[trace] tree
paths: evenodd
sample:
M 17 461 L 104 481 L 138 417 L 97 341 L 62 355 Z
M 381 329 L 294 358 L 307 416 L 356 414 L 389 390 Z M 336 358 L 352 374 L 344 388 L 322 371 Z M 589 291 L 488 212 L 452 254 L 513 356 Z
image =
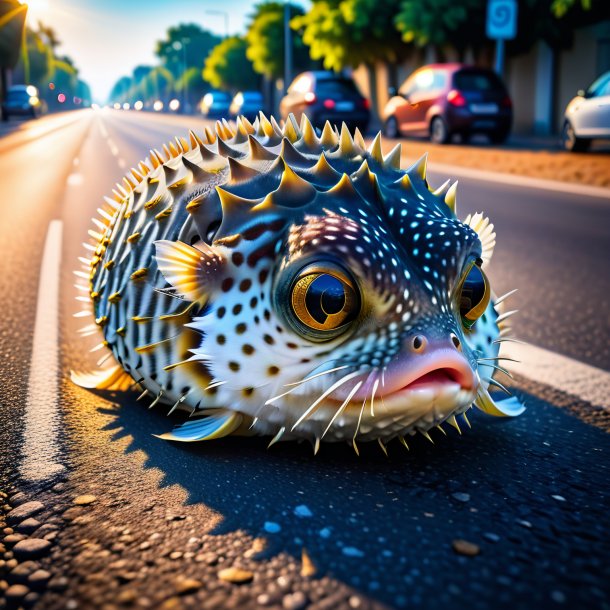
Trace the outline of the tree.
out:
M 260 78 L 255 72 L 251 62 L 246 55 L 247 43 L 243 37 L 234 36 L 225 39 L 215 47 L 205 60 L 203 75 L 204 80 L 208 81 L 213 87 L 226 90 L 238 90 L 257 89 L 260 85 Z
M 14 68 L 18 61 L 24 38 L 25 21 L 27 9 L 27 5 L 23 5 L 15 0 L 0 0 L 0 100 L 4 99 L 4 95 L 7 87 L 8 79 L 8 71 Z
M 181 24 L 167 29 L 166 38 L 156 43 L 155 53 L 161 60 L 163 67 L 169 70 L 174 78 L 178 78 L 187 68 L 194 67 L 202 70 L 204 61 L 210 52 L 220 41 L 219 37 L 195 24 Z
M 303 41 L 310 49 L 312 59 L 322 59 L 325 68 L 339 71 L 347 67 L 356 67 L 363 63 L 367 67 L 370 85 L 371 101 L 374 109 L 378 109 L 377 92 L 377 73 L 374 64 L 379 61 L 394 63 L 408 53 L 408 48 L 402 41 L 393 21 L 397 10 L 399 0 L 387 0 L 380 2 L 373 0 L 314 0 L 312 7 L 306 15 L 293 19 L 291 25 L 294 29 L 303 28 Z
M 123 76 L 114 84 L 109 95 L 109 101 L 114 102 L 122 103 L 127 101 L 130 96 L 130 92 L 133 84 L 132 78 L 128 76 Z
M 296 29 L 303 28 L 303 41 L 310 49 L 311 58 L 323 60 L 324 68 L 339 71 L 347 67 L 356 67 L 361 64 L 371 65 L 378 61 L 388 61 L 393 62 L 405 55 L 407 50 L 402 42 L 393 22 L 399 4 L 398 0 L 387 0 L 381 3 L 374 0 L 314 0 L 312 7 L 306 15 L 291 20 L 291 26 Z
M 256 6 L 250 22 L 246 36 L 247 47 L 246 56 L 252 63 L 254 71 L 269 78 L 284 78 L 284 43 L 285 39 L 284 24 L 284 4 L 277 2 L 267 2 Z M 308 51 L 299 35 L 292 35 L 293 47 L 293 68 L 295 72 L 307 69 L 312 66 Z M 289 4 L 290 19 L 303 15 L 303 10 L 297 5 Z

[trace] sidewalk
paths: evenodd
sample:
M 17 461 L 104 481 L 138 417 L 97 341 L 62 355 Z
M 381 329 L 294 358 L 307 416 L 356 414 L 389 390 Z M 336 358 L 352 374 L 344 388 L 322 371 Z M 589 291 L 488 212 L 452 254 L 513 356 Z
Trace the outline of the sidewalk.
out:
M 403 143 L 403 155 L 409 162 L 416 161 L 423 153 L 428 152 L 430 162 L 449 165 L 456 165 L 474 169 L 512 174 L 535 178 L 601 187 L 610 187 L 610 146 L 607 142 L 594 143 L 591 152 L 579 154 L 562 151 L 557 138 L 550 137 L 546 138 L 521 136 L 513 136 L 505 146 L 492 146 L 483 137 L 467 145 L 454 144 L 436 145 L 424 139 L 410 139 L 386 140 L 385 152 L 389 151 L 397 142 Z

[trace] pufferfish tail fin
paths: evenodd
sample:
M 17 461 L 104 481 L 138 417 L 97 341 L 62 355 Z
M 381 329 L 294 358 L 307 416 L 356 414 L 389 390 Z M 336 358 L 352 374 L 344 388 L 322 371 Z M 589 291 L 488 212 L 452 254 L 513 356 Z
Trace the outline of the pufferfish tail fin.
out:
M 232 434 L 242 423 L 243 418 L 241 414 L 225 409 L 214 409 L 206 411 L 209 415 L 188 421 L 185 423 L 175 427 L 172 431 L 161 435 L 154 435 L 158 438 L 181 442 L 192 442 L 216 439 Z
M 71 371 L 71 380 L 77 385 L 83 388 L 111 391 L 127 391 L 134 383 L 134 378 L 118 364 L 110 368 L 88 373 L 83 372 Z

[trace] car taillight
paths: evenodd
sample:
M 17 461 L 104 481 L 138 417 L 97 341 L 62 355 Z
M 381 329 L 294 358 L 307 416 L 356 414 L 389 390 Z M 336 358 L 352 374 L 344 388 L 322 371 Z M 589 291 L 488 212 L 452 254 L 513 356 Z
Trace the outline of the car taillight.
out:
M 507 108 L 512 108 L 512 101 L 509 95 L 505 95 L 501 102 L 501 106 Z
M 452 105 L 458 107 L 462 107 L 466 106 L 466 100 L 462 93 L 454 89 L 449 92 L 447 96 L 447 101 Z
M 336 105 L 336 102 L 332 99 L 325 99 L 323 102 L 323 106 L 328 109 L 334 109 Z
M 304 95 L 304 101 L 308 104 L 310 105 L 316 102 L 316 97 L 315 93 L 311 92 L 306 92 Z
M 363 98 L 361 102 L 361 104 L 362 108 L 366 109 L 370 109 L 371 105 L 370 100 L 366 98 Z

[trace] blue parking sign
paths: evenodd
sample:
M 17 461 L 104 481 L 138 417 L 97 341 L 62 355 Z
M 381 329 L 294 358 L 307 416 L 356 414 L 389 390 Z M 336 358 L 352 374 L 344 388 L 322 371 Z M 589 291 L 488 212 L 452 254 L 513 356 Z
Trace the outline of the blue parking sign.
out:
M 489 38 L 497 40 L 505 40 L 514 39 L 516 35 L 517 25 L 517 4 L 516 0 L 489 0 L 487 10 L 486 33 Z

